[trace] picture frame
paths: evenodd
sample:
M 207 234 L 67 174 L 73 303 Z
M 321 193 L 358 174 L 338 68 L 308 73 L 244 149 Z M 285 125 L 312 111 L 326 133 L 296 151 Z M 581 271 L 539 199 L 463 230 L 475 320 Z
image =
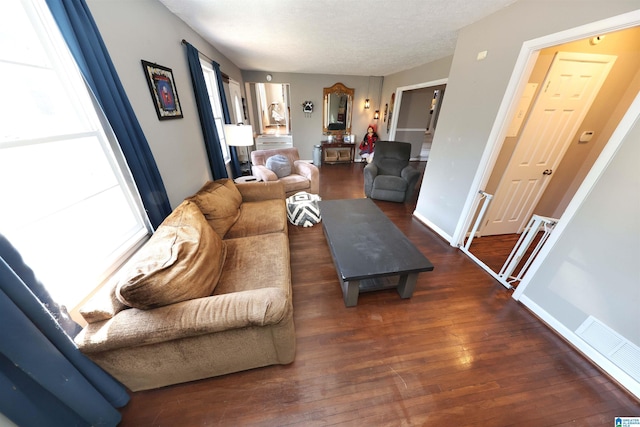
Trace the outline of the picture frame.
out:
M 174 80 L 173 73 L 171 69 L 145 60 L 141 60 L 142 65 L 155 109 L 159 120 L 175 119 L 183 117 L 176 86 Z

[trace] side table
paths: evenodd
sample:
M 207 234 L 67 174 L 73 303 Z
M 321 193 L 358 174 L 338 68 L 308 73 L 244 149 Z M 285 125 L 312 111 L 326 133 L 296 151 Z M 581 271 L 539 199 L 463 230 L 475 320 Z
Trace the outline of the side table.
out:
M 355 143 L 335 142 L 322 141 L 321 143 L 322 163 L 352 163 L 355 157 Z
M 257 182 L 262 180 L 257 177 L 252 175 L 247 175 L 249 176 L 241 176 L 237 178 L 233 179 L 236 184 L 242 183 L 253 182 Z

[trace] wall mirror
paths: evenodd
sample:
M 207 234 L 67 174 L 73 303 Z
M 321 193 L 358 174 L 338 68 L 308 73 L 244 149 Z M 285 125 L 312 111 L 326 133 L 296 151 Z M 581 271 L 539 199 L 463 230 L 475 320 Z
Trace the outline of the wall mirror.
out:
M 351 134 L 351 123 L 354 93 L 354 88 L 348 88 L 341 83 L 337 83 L 330 87 L 323 89 L 323 132 L 326 134 L 334 134 L 338 133 L 347 134 Z

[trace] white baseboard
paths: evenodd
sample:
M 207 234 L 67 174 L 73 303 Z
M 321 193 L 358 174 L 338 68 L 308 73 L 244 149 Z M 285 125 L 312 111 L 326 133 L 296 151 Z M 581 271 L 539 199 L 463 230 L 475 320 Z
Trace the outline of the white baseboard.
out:
M 576 334 L 561 323 L 549 313 L 525 295 L 521 295 L 519 301 L 524 305 L 548 326 L 561 336 L 577 350 L 610 376 L 637 398 L 640 398 L 640 384 L 629 375 L 608 359 L 589 345 Z
M 425 225 L 431 229 L 439 235 L 453 246 L 452 241 L 452 237 L 447 233 L 443 230 L 434 224 L 429 220 L 418 212 L 414 210 L 413 216 Z

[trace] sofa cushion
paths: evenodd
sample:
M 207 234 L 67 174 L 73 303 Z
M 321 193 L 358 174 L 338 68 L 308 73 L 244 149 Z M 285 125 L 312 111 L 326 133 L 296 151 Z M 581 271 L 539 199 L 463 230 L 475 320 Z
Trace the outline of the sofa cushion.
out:
M 243 198 L 232 179 L 222 179 L 214 181 L 209 181 L 194 195 L 187 199 L 194 202 L 205 216 L 210 225 L 220 237 L 224 237 L 227 232 L 236 221 L 240 214 L 240 206 Z
M 226 240 L 228 254 L 220 280 L 214 291 L 214 295 L 218 295 L 271 287 L 279 288 L 287 294 L 289 299 L 291 295 L 291 271 L 289 241 L 287 236 L 283 233 L 274 233 Z
M 189 201 L 183 201 L 163 222 L 148 242 L 141 248 L 127 265 L 127 271 L 122 277 L 117 286 L 116 295 L 121 302 L 129 306 L 141 309 L 149 309 L 191 299 L 205 297 L 211 295 L 219 279 L 226 256 L 226 245 L 209 225 L 201 212 L 195 204 Z
M 255 202 L 244 202 L 241 207 L 241 214 L 239 218 L 226 235 L 224 239 L 229 239 L 271 233 L 288 233 L 284 200 L 280 199 L 274 199 Z
M 278 177 L 278 178 L 282 178 L 291 175 L 292 168 L 289 159 L 285 155 L 280 154 L 269 157 L 266 162 L 266 167 L 274 172 Z

